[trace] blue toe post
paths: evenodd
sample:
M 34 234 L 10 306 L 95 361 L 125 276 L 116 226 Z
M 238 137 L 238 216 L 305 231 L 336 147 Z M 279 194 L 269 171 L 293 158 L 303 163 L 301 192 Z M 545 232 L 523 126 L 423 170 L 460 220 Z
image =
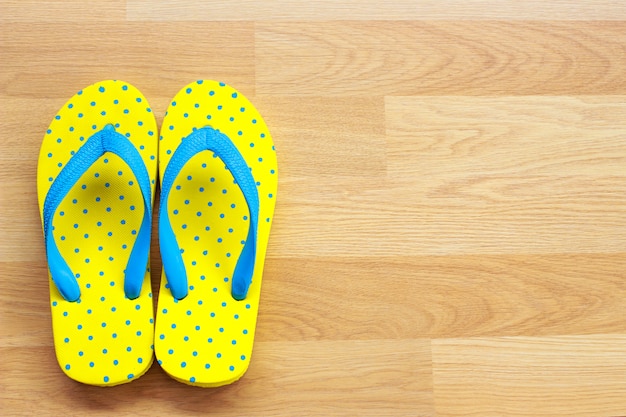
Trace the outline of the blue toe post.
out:
M 168 283 L 173 296 L 177 299 L 183 299 L 188 293 L 187 276 L 180 248 L 170 222 L 168 210 L 168 197 L 174 182 L 185 164 L 194 156 L 203 151 L 212 151 L 223 161 L 241 190 L 248 206 L 250 222 L 246 241 L 238 260 L 232 277 L 232 296 L 237 300 L 245 299 L 253 277 L 256 255 L 257 232 L 259 212 L 259 199 L 255 181 L 245 160 L 230 139 L 225 135 L 210 127 L 205 127 L 196 130 L 184 139 L 174 153 L 164 173 L 161 190 L 159 221 L 159 239 L 163 265 Z
M 131 299 L 137 298 L 140 293 L 148 261 L 150 241 L 152 212 L 150 178 L 142 158 L 132 143 L 124 136 L 116 132 L 113 126 L 109 124 L 89 138 L 68 162 L 53 182 L 45 198 L 43 213 L 43 224 L 47 258 L 50 272 L 52 279 L 63 298 L 68 301 L 77 301 L 80 297 L 80 288 L 73 272 L 58 250 L 52 231 L 52 221 L 57 208 L 88 168 L 107 152 L 113 153 L 119 156 L 131 169 L 136 178 L 142 193 L 144 205 L 144 214 L 137 238 L 126 266 L 124 287 L 126 296 Z

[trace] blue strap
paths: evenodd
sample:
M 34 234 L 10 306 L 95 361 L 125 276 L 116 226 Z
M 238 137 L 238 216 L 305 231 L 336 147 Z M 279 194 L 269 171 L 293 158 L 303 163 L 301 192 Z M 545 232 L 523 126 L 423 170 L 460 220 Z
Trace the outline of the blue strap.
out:
M 125 278 L 124 287 L 126 296 L 131 299 L 137 298 L 140 293 L 148 261 L 151 229 L 151 189 L 149 176 L 140 154 L 128 139 L 115 131 L 114 127 L 109 124 L 89 138 L 85 144 L 76 152 L 61 171 L 51 186 L 45 198 L 43 213 L 43 224 L 47 258 L 52 279 L 64 299 L 68 301 L 77 301 L 80 296 L 80 290 L 74 274 L 60 253 L 57 246 L 52 233 L 52 221 L 57 208 L 88 168 L 107 152 L 111 152 L 119 156 L 131 169 L 136 178 L 142 193 L 144 205 L 144 214 L 139 231 L 125 270 Z
M 243 194 L 249 210 L 249 227 L 246 241 L 238 260 L 233 274 L 231 295 L 237 300 L 245 299 L 253 276 L 256 253 L 257 230 L 259 211 L 259 199 L 256 184 L 248 166 L 240 153 L 228 137 L 210 127 L 205 127 L 195 131 L 182 140 L 168 164 L 164 174 L 161 189 L 159 221 L 159 237 L 163 266 L 173 296 L 177 299 L 183 299 L 188 293 L 187 276 L 180 249 L 170 222 L 168 208 L 168 197 L 175 180 L 183 167 L 192 157 L 203 151 L 212 151 L 225 163 Z

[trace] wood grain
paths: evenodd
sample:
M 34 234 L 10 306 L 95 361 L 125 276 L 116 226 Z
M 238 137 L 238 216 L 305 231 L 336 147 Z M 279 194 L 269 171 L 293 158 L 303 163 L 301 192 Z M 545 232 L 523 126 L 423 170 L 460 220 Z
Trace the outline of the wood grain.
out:
M 3 46 L 3 70 L 0 76 L 0 97 L 41 98 L 61 98 L 65 101 L 84 86 L 103 79 L 120 79 L 134 84 L 150 99 L 154 96 L 172 98 L 182 86 L 179 81 L 206 78 L 222 80 L 236 85 L 248 94 L 254 94 L 254 40 L 253 23 L 205 22 L 194 22 L 181 25 L 172 22 L 148 24 L 120 21 L 112 22 L 101 21 L 87 24 L 75 23 L 4 23 L 0 29 L 0 41 Z M 41 65 L 25 65 L 37 62 Z
M 247 382 L 210 390 L 189 387 L 172 380 L 156 365 L 142 378 L 130 385 L 108 388 L 104 394 L 102 388 L 86 386 L 66 380 L 56 364 L 53 349 L 37 347 L 29 348 L 0 348 L 3 359 L 0 364 L 4 411 L 19 410 L 25 414 L 37 414 L 43 410 L 52 414 L 64 413 L 67 409 L 78 415 L 86 414 L 101 416 L 123 413 L 141 416 L 206 414 L 220 416 L 243 415 L 251 416 L 282 415 L 327 415 L 350 416 L 356 413 L 366 416 L 379 416 L 432 415 L 432 399 L 430 341 L 405 340 L 401 341 L 383 341 L 258 343 L 255 349 L 255 358 L 246 376 Z M 36 396 L 37 402 L 24 401 L 24 395 Z M 8 387 L 8 381 L 16 381 L 15 385 Z M 23 362 L 24 354 L 31 358 Z
M 0 416 L 58 415 L 367 416 L 626 416 L 626 123 L 626 5 L 615 0 L 501 1 L 294 1 L 87 0 L 5 1 L 0 4 L 0 353 Z M 156 364 L 138 381 L 109 389 L 81 385 L 66 378 L 56 363 L 51 332 L 46 264 L 35 185 L 38 149 L 51 118 L 73 93 L 91 83 L 108 78 L 123 79 L 137 86 L 146 96 L 160 124 L 169 101 L 182 86 L 195 79 L 218 79 L 232 84 L 252 100 L 266 119 L 276 144 L 280 170 L 277 206 L 267 257 L 254 353 L 249 372 L 236 384 L 216 389 L 191 388 L 172 380 Z M 156 232 L 151 253 L 152 289 L 157 301 L 161 267 Z
M 311 1 L 287 0 L 262 1 L 256 0 L 238 0 L 226 2 L 198 2 L 191 0 L 128 0 L 127 5 L 127 16 L 130 20 L 151 21 L 181 20 L 188 21 L 202 20 L 206 21 L 225 20 L 231 21 L 300 20 L 310 21 L 381 20 L 532 20 L 623 20 L 626 16 L 626 7 L 621 1 L 598 1 L 594 2 L 562 0 L 548 2 L 537 0 L 518 1 L 512 0 L 476 0 L 471 2 L 459 0 L 429 0 L 417 2 L 413 0 L 396 0 L 392 2 L 382 2 L 378 0 L 317 0 Z
M 454 339 L 434 341 L 432 346 L 434 383 L 439 388 L 435 395 L 436 411 L 442 416 L 476 415 L 545 416 L 565 414 L 575 416 L 598 415 L 622 415 L 626 405 L 626 398 L 623 394 L 626 387 L 626 337 L 622 335 L 590 335 L 586 336 L 559 336 L 540 338 L 487 338 L 458 340 Z
M 264 94 L 317 95 L 503 95 L 626 94 L 626 82 L 622 69 L 626 59 L 626 25 L 622 22 L 578 22 L 574 23 L 522 21 L 443 21 L 365 22 L 272 22 L 256 24 L 256 72 L 258 92 Z

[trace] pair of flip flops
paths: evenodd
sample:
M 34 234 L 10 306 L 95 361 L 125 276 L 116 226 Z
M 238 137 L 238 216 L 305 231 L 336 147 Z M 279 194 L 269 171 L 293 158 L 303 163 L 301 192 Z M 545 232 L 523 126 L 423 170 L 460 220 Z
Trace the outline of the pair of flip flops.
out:
M 200 80 L 183 88 L 170 103 L 159 134 L 155 117 L 145 97 L 129 83 L 110 80 L 91 85 L 73 96 L 55 116 L 44 137 L 38 163 L 38 194 L 50 279 L 50 298 L 55 349 L 59 365 L 70 378 L 91 385 L 110 386 L 132 381 L 148 371 L 155 355 L 165 372 L 183 383 L 207 387 L 224 385 L 239 380 L 249 365 L 253 345 L 263 269 L 277 189 L 277 161 L 272 139 L 262 117 L 247 98 L 227 84 Z M 156 318 L 153 309 L 149 262 L 152 214 L 158 171 L 160 175 L 159 239 L 163 266 Z

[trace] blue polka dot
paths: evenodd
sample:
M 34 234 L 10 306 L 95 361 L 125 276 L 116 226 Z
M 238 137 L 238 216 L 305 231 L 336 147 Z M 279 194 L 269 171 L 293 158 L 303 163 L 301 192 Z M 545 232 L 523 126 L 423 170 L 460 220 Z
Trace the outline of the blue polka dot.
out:
M 119 362 L 116 358 L 113 362 L 113 364 L 117 366 L 119 363 Z
M 141 357 L 137 359 L 137 362 L 141 364 L 142 362 L 143 364 L 143 357 L 142 359 Z
M 56 120 L 60 120 L 61 118 L 61 116 L 60 115 L 56 115 L 55 118 Z
M 176 324 L 174 322 L 171 326 L 172 329 L 175 329 L 176 328 Z
M 128 352 L 132 351 L 132 347 L 128 346 L 126 349 L 127 353 Z
M 126 91 L 127 89 L 128 91 L 128 86 L 127 85 L 123 85 L 122 88 L 122 90 Z
M 235 367 L 231 365 L 229 368 L 230 371 L 234 371 Z
M 104 380 L 105 384 L 107 382 L 109 382 L 109 377 L 107 376 L 105 376 L 103 380 Z
M 89 365 L 90 367 L 94 367 L 95 365 L 95 363 L 94 362 L 90 362 Z
M 244 355 L 242 355 L 240 356 L 241 360 L 245 360 L 246 358 L 246 356 Z
M 165 335 L 163 334 L 162 334 L 159 336 L 160 340 L 164 340 L 165 339 Z
M 67 343 L 71 340 L 70 339 L 66 337 L 64 340 L 65 343 Z
M 237 98 L 237 93 L 235 92 L 231 94 L 232 98 Z
M 84 354 L 84 352 L 83 351 L 79 351 L 78 353 L 80 357 L 81 355 L 81 358 Z
M 205 365 L 205 369 L 209 369 L 210 368 L 210 364 L 206 363 Z
M 117 338 L 117 333 L 113 333 L 112 336 L 112 338 Z
M 130 373 L 132 374 L 128 374 L 127 378 L 130 379 L 134 378 L 134 374 Z
M 105 88 L 102 86 L 99 87 L 99 92 L 103 93 L 104 91 L 105 93 Z
M 216 357 L 217 355 L 217 358 L 221 358 L 222 356 L 222 354 L 221 353 L 217 353 Z
M 191 377 L 190 380 L 190 382 L 194 383 L 196 380 L 196 378 L 195 377 Z
M 183 340 L 185 341 L 189 341 L 189 337 L 188 336 L 184 336 Z
M 108 352 L 108 351 L 105 347 L 102 352 L 103 354 L 107 354 Z
M 173 354 L 174 352 L 174 350 L 173 349 L 169 349 L 168 352 L 168 354 Z
M 71 368 L 69 364 L 66 364 L 65 367 L 66 370 L 70 370 L 70 368 Z

